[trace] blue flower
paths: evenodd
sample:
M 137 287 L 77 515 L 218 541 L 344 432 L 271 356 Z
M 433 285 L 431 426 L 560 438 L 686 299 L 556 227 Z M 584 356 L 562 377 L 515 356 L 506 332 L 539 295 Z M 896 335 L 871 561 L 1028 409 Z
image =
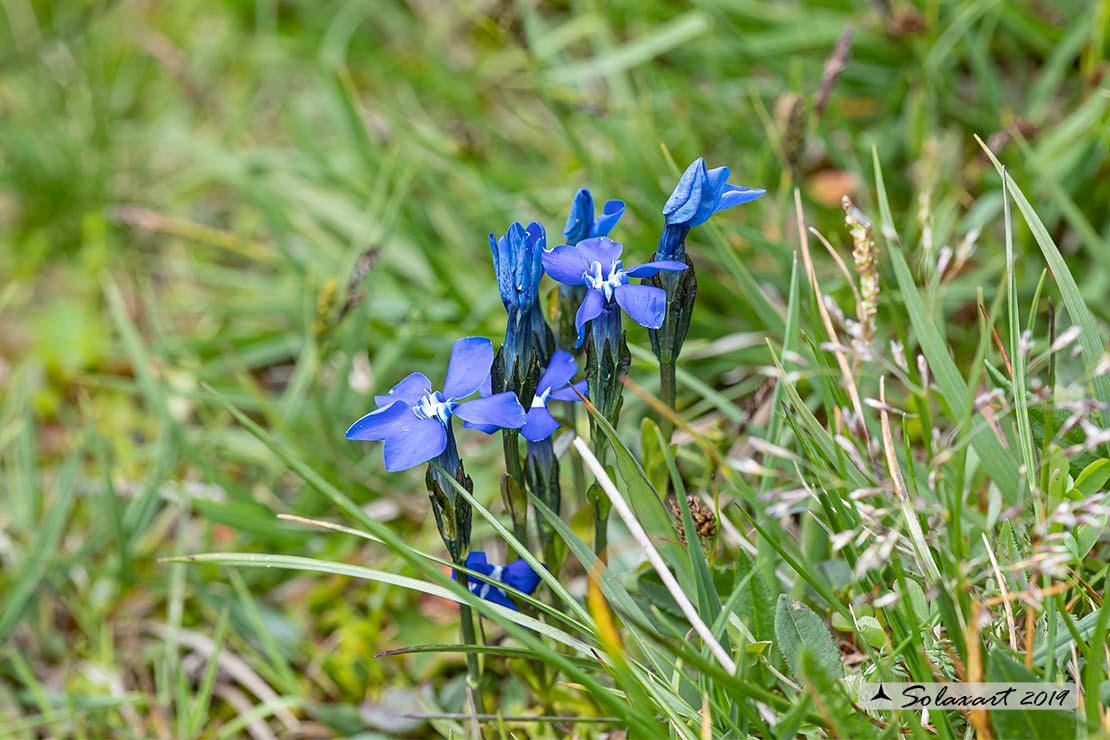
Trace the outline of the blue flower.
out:
M 585 239 L 608 235 L 620 219 L 625 209 L 624 201 L 615 199 L 607 201 L 600 217 L 594 220 L 594 208 L 592 195 L 588 189 L 582 187 L 576 194 L 563 232 L 568 244 L 574 245 Z
M 465 567 L 486 576 L 490 581 L 501 583 L 525 594 L 530 595 L 534 592 L 540 581 L 539 575 L 522 558 L 503 566 L 488 564 L 485 552 L 473 551 L 467 555 Z M 505 591 L 493 583 L 480 580 L 468 574 L 466 578 L 469 591 L 481 598 L 516 611 L 516 606 L 510 601 Z
M 526 229 L 515 221 L 509 228 L 506 235 L 498 238 L 489 233 L 489 241 L 500 294 L 505 308 L 510 311 L 515 308 L 527 311 L 536 304 L 538 297 L 538 287 L 544 271 L 540 256 L 546 245 L 545 230 L 541 224 L 533 222 Z
M 563 245 L 542 254 L 543 265 L 548 274 L 557 281 L 569 285 L 585 285 L 588 289 L 574 321 L 578 332 L 577 346 L 582 346 L 585 324 L 599 316 L 614 299 L 634 321 L 648 328 L 659 328 L 665 319 L 666 293 L 657 287 L 629 283 L 629 278 L 648 278 L 662 271 L 681 271 L 687 269 L 684 263 L 671 260 L 662 260 L 634 266 L 626 269 L 619 258 L 623 249 L 622 245 L 606 237 L 597 237 L 584 240 L 575 246 Z
M 577 371 L 577 366 L 572 355 L 564 350 L 556 350 L 553 354 L 548 366 L 538 381 L 536 392 L 526 416 L 526 420 L 519 433 L 530 442 L 539 442 L 549 438 L 561 425 L 547 410 L 547 405 L 550 400 L 575 402 L 581 400 L 577 392 L 587 395 L 588 389 L 588 382 L 584 380 L 573 384 L 569 383 Z M 490 434 L 498 430 L 497 426 L 465 422 L 464 426 Z M 490 387 L 487 381 L 482 390 L 483 395 L 490 395 Z
M 420 373 L 412 373 L 401 381 L 386 394 L 375 397 L 378 409 L 355 422 L 346 432 L 347 439 L 384 441 L 384 456 L 386 469 L 392 472 L 402 471 L 437 457 L 445 450 L 452 416 L 457 415 L 466 422 L 502 428 L 517 428 L 524 424 L 526 415 L 515 394 L 510 392 L 499 393 L 468 401 L 461 400 L 478 391 L 489 374 L 494 356 L 491 342 L 486 338 L 471 337 L 458 340 L 453 345 L 443 391 L 433 391 L 427 377 Z
M 662 212 L 666 219 L 666 225 L 681 225 L 691 228 L 701 225 L 715 213 L 741 204 L 754 201 L 766 193 L 763 189 L 742 187 L 728 184 L 729 168 L 724 166 L 707 171 L 703 157 L 699 157 L 687 168 L 664 207 Z

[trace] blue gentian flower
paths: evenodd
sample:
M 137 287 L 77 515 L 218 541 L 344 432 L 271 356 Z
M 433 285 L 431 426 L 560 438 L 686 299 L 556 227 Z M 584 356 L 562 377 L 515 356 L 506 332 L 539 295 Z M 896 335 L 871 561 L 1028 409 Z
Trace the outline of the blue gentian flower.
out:
M 663 209 L 667 225 L 683 225 L 690 229 L 701 225 L 715 213 L 757 199 L 766 193 L 763 189 L 742 187 L 728 184 L 729 167 L 719 167 L 707 171 L 704 159 L 699 157 L 687 168 Z
M 522 558 L 503 566 L 488 564 L 485 551 L 472 551 L 467 556 L 465 563 L 466 568 L 482 574 L 492 581 L 501 583 L 528 595 L 532 594 L 540 582 L 540 576 Z M 509 599 L 505 591 L 492 583 L 476 579 L 467 574 L 468 589 L 478 597 L 513 610 L 518 609 Z
M 577 365 L 572 355 L 564 350 L 556 350 L 538 382 L 536 392 L 526 416 L 526 420 L 519 432 L 530 442 L 539 442 L 549 438 L 561 425 L 547 410 L 547 405 L 550 400 L 575 402 L 581 400 L 578 394 L 587 395 L 589 382 L 584 380 L 573 384 L 569 383 L 577 371 Z M 464 426 L 490 434 L 497 430 L 496 426 L 465 422 Z M 488 383 L 482 388 L 482 393 L 486 395 L 490 394 L 490 387 Z
M 665 315 L 666 293 L 657 287 L 629 283 L 630 278 L 649 278 L 661 271 L 681 271 L 686 269 L 686 263 L 670 260 L 661 260 L 625 268 L 620 258 L 624 246 L 606 237 L 597 237 L 584 240 L 576 245 L 563 245 L 542 254 L 543 265 L 548 274 L 557 281 L 569 285 L 585 285 L 588 289 L 585 297 L 577 312 L 575 322 L 578 333 L 577 347 L 582 345 L 585 324 L 601 315 L 613 300 L 636 322 L 648 328 L 661 327 Z
M 563 233 L 567 244 L 573 245 L 585 239 L 608 235 L 623 215 L 625 208 L 624 201 L 615 199 L 609 200 L 604 206 L 601 214 L 595 221 L 593 199 L 589 189 L 583 188 L 576 193 Z
M 451 418 L 456 415 L 467 422 L 502 428 L 516 428 L 525 424 L 526 414 L 513 392 L 499 393 L 468 401 L 462 400 L 479 390 L 489 375 L 494 356 L 492 345 L 488 339 L 477 337 L 459 339 L 453 345 L 443 391 L 433 391 L 427 377 L 421 373 L 412 373 L 401 381 L 386 394 L 375 397 L 378 409 L 355 422 L 346 432 L 347 439 L 384 441 L 384 456 L 386 469 L 392 472 L 401 471 L 438 457 L 446 449 Z

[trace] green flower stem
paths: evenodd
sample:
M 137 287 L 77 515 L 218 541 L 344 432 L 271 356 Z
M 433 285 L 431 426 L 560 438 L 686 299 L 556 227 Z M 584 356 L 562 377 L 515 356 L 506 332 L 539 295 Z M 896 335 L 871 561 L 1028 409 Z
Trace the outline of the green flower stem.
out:
M 479 714 L 486 714 L 486 705 L 481 683 L 481 675 L 478 652 L 466 652 L 467 672 L 467 684 L 471 692 L 474 713 Z M 474 617 L 471 607 L 465 604 L 460 604 L 459 609 L 463 644 L 477 646 L 481 644 L 477 639 L 474 627 Z M 462 583 L 466 582 L 463 575 Z
M 502 432 L 504 455 L 506 466 L 506 479 L 503 484 L 503 499 L 512 519 L 514 536 L 523 544 L 528 544 L 527 526 L 527 500 L 524 493 L 526 483 L 520 455 L 518 430 L 505 428 Z
M 672 411 L 676 411 L 676 363 L 673 359 L 668 362 L 660 362 L 659 366 L 660 376 L 660 390 L 662 400 Z M 659 421 L 663 440 L 669 444 L 673 431 L 673 423 L 669 417 L 661 417 Z

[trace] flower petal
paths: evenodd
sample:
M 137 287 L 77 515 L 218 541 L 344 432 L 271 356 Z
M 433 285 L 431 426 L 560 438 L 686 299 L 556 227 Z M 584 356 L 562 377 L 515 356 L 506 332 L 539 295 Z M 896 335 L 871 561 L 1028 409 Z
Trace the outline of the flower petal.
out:
M 593 223 L 593 200 L 590 192 L 586 187 L 577 191 L 567 220 L 563 230 L 563 234 L 568 244 L 573 245 L 590 236 Z
M 398 400 L 404 401 L 410 406 L 414 405 L 426 394 L 431 391 L 431 384 L 428 378 L 421 373 L 417 372 L 407 376 L 394 386 L 387 394 L 375 396 L 375 401 L 379 406 L 384 407 Z
M 659 328 L 662 324 L 665 316 L 666 300 L 666 294 L 662 289 L 651 286 L 630 284 L 619 286 L 615 290 L 615 297 L 618 303 L 630 317 L 640 325 L 650 328 Z
M 502 428 L 493 424 L 487 424 L 473 423 L 464 421 L 463 424 L 464 428 L 477 430 L 488 435 L 498 431 Z
M 600 262 L 603 276 L 608 274 L 614 262 L 619 260 L 623 249 L 623 245 L 604 236 L 582 240 L 575 248 L 585 261 L 587 267 L 595 261 Z
M 581 400 L 576 391 L 588 397 L 588 380 L 582 380 L 570 386 L 552 392 L 549 398 L 555 400 L 571 402 L 577 402 Z
M 584 284 L 584 276 L 589 266 L 584 254 L 580 252 L 577 246 L 563 245 L 550 250 L 542 252 L 541 257 L 544 269 L 552 278 L 558 282 L 569 285 L 577 285 Z
M 491 584 L 479 581 L 471 582 L 470 588 L 471 592 L 483 599 L 516 611 L 520 611 L 508 598 L 504 590 Z
M 687 265 L 683 262 L 672 260 L 660 260 L 633 266 L 625 270 L 626 274 L 632 278 L 645 278 L 652 277 L 660 271 L 681 271 L 687 269 Z
M 724 192 L 716 208 L 715 212 L 719 212 L 729 208 L 756 200 L 761 197 L 767 192 L 764 189 L 743 187 L 731 185 L 726 185 Z
M 538 442 L 550 437 L 552 433 L 560 427 L 559 423 L 544 407 L 534 407 L 528 411 L 525 424 L 521 429 L 521 435 L 531 442 Z
M 483 337 L 467 337 L 456 341 L 452 347 L 443 394 L 447 399 L 459 399 L 467 397 L 479 389 L 490 372 L 494 357 L 491 341 Z
M 465 421 L 482 425 L 495 425 L 500 428 L 519 428 L 524 424 L 526 417 L 525 413 L 514 392 L 503 392 L 486 397 L 464 402 L 458 405 L 454 413 Z
M 704 159 L 699 157 L 687 167 L 664 207 L 662 212 L 668 224 L 685 223 L 694 217 L 700 204 L 703 194 L 703 189 L 707 184 L 707 177 Z
M 581 346 L 584 338 L 584 328 L 586 323 L 596 318 L 601 314 L 604 309 L 605 303 L 605 298 L 599 290 L 591 289 L 587 291 L 585 297 L 576 314 L 576 327 L 578 334 L 576 347 Z
M 537 385 L 536 394 L 541 395 L 547 390 L 561 388 L 571 381 L 577 370 L 577 365 L 572 355 L 564 350 L 556 350 L 553 354 Z
M 364 416 L 355 422 L 345 433 L 345 438 L 353 440 L 383 440 L 399 431 L 407 420 L 418 420 L 407 403 L 402 401 L 394 401 L 386 406 Z
M 625 210 L 625 204 L 623 200 L 614 199 L 608 201 L 604 206 L 602 215 L 596 220 L 591 231 L 590 236 L 596 237 L 601 236 L 607 236 L 619 221 Z
M 524 559 L 518 559 L 504 567 L 501 580 L 506 585 L 528 595 L 532 594 L 540 583 L 540 576 Z
M 488 576 L 493 572 L 494 566 L 490 565 L 487 560 L 487 554 L 483 551 L 472 551 L 468 553 L 465 563 L 465 567 Z
M 440 455 L 445 449 L 447 440 L 445 426 L 435 419 L 422 420 L 414 416 L 412 422 L 404 425 L 385 440 L 384 451 L 385 468 L 391 472 L 399 472 L 428 461 Z

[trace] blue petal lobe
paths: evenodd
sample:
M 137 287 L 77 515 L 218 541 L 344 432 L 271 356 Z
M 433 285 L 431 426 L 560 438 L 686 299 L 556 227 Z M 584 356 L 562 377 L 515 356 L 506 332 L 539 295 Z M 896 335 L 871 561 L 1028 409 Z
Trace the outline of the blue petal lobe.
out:
M 470 586 L 470 590 L 477 595 L 486 600 L 515 611 L 519 611 L 517 607 L 509 600 L 504 590 L 498 587 L 482 582 L 472 582 Z M 488 589 L 484 588 L 488 585 Z
M 472 551 L 468 553 L 465 563 L 465 567 L 488 576 L 492 573 L 494 567 L 487 562 L 487 554 L 483 551 Z
M 546 391 L 550 389 L 562 388 L 571 380 L 577 371 L 577 366 L 573 357 L 570 353 L 564 350 L 556 350 L 552 355 L 547 367 L 540 379 L 537 386 L 536 394 L 541 395 Z
M 500 430 L 501 427 L 493 424 L 489 424 L 473 423 L 465 421 L 463 423 L 464 428 L 477 430 L 488 435 Z
M 764 189 L 740 187 L 739 186 L 727 185 L 718 205 L 715 212 L 719 212 L 729 208 L 756 200 L 764 195 L 766 191 Z
M 683 262 L 672 260 L 660 260 L 633 266 L 625 270 L 626 274 L 632 278 L 645 278 L 653 276 L 660 271 L 681 271 L 687 269 L 687 265 Z
M 351 425 L 345 434 L 346 439 L 359 440 L 383 440 L 400 430 L 406 419 L 417 420 L 409 405 L 402 401 L 395 401 L 384 407 L 364 416 Z
M 617 287 L 614 292 L 617 302 L 632 319 L 642 326 L 655 329 L 661 326 L 665 317 L 666 299 L 666 294 L 662 289 L 651 286 L 627 284 Z
M 542 252 L 542 263 L 545 271 L 556 281 L 568 285 L 579 285 L 584 284 L 584 275 L 589 267 L 589 263 L 576 246 L 562 245 L 551 250 Z
M 589 236 L 595 237 L 608 235 L 617 224 L 625 211 L 625 204 L 623 200 L 614 199 L 608 201 L 604 206 L 602 215 L 595 222 Z
M 480 388 L 490 372 L 494 357 L 492 345 L 488 339 L 481 337 L 469 337 L 458 340 L 453 344 L 443 391 L 444 396 L 449 399 L 459 399 L 471 395 Z
M 593 219 L 593 200 L 590 191 L 583 187 L 576 194 L 567 220 L 563 230 L 563 234 L 569 244 L 575 244 L 581 240 L 589 237 Z
M 531 442 L 538 442 L 548 438 L 561 425 L 544 407 L 535 407 L 528 411 L 525 424 L 521 429 L 521 435 Z
M 407 376 L 394 386 L 387 394 L 375 396 L 375 401 L 379 406 L 384 407 L 398 400 L 404 401 L 410 406 L 414 405 L 426 394 L 431 391 L 431 384 L 428 378 L 421 373 L 416 372 Z
M 591 289 L 588 290 L 584 299 L 576 314 L 576 328 L 578 332 L 577 342 L 576 346 L 581 346 L 584 338 L 584 330 L 585 324 L 594 319 L 601 314 L 604 309 L 605 302 L 605 298 L 599 290 Z
M 696 213 L 702 197 L 702 192 L 707 183 L 707 178 L 704 160 L 699 157 L 687 167 L 671 195 L 664 206 L 663 211 L 667 223 L 683 223 L 693 218 Z
M 524 559 L 518 559 L 504 567 L 501 580 L 506 585 L 528 595 L 532 594 L 540 582 L 540 576 Z
M 386 469 L 391 472 L 399 472 L 410 468 L 439 456 L 445 449 L 447 440 L 445 427 L 439 421 L 430 419 L 426 420 L 419 419 L 414 416 L 411 423 L 404 424 L 401 428 L 385 439 L 384 456 Z
M 484 425 L 495 425 L 500 428 L 519 428 L 524 424 L 526 417 L 525 413 L 514 392 L 503 392 L 461 403 L 455 410 L 455 414 L 468 423 Z
M 624 246 L 604 236 L 584 240 L 578 243 L 575 248 L 588 266 L 595 262 L 600 262 L 603 274 L 608 274 L 614 262 L 618 261 Z
M 555 400 L 572 402 L 576 402 L 581 400 L 578 393 L 588 397 L 588 380 L 582 380 L 570 386 L 552 392 L 549 398 Z

